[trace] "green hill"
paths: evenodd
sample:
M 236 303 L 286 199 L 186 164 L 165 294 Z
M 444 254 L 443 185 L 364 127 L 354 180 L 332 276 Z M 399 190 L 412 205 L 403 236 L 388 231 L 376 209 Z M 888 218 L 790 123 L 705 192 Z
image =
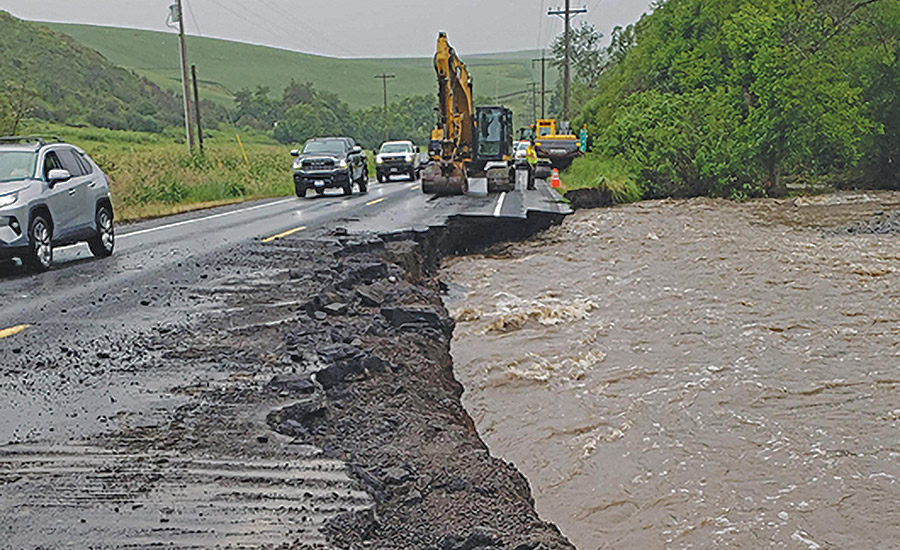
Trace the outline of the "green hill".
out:
M 387 72 L 398 76 L 388 84 L 392 100 L 419 95 L 434 95 L 436 87 L 431 58 L 388 59 L 337 59 L 268 47 L 208 38 L 188 37 L 189 59 L 197 65 L 203 97 L 232 107 L 233 92 L 245 87 L 267 86 L 277 95 L 293 79 L 299 82 L 311 82 L 320 90 L 335 93 L 353 109 L 381 105 L 383 94 L 380 81 L 374 79 L 374 75 Z M 180 69 L 176 35 L 172 33 L 72 24 L 48 24 L 100 52 L 115 64 L 132 70 L 168 90 L 176 93 L 180 85 Z M 465 59 L 475 77 L 476 94 L 487 97 L 502 96 L 527 89 L 532 81 L 540 80 L 540 66 L 532 67 L 531 58 L 539 56 L 539 52 L 513 52 L 506 54 L 485 54 L 469 56 Z
M 160 126 L 180 123 L 179 103 L 176 97 L 133 73 L 112 64 L 103 55 L 44 25 L 18 19 L 0 10 L 0 81 L 7 90 L 11 86 L 24 87 L 22 96 L 34 105 L 34 114 L 39 118 L 52 121 L 81 123 L 88 122 L 97 126 L 157 131 Z

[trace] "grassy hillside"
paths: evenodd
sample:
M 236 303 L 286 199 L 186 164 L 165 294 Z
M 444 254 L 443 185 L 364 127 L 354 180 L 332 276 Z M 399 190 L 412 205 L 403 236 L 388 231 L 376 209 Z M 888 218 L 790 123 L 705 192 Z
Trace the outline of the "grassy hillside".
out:
M 231 107 L 233 92 L 243 87 L 268 86 L 277 94 L 293 79 L 299 82 L 313 82 L 318 89 L 335 93 L 352 108 L 362 108 L 381 104 L 383 96 L 380 81 L 374 79 L 374 75 L 383 72 L 397 74 L 397 79 L 389 83 L 392 99 L 436 93 L 431 59 L 423 58 L 397 59 L 336 59 L 267 47 L 207 38 L 189 37 L 188 44 L 191 62 L 198 65 L 202 96 Z M 178 91 L 180 74 L 176 35 L 169 33 L 83 25 L 54 23 L 50 26 L 99 51 L 113 63 L 132 70 L 170 91 Z M 475 55 L 465 58 L 475 77 L 476 93 L 481 96 L 501 96 L 526 89 L 532 81 L 540 81 L 540 66 L 532 68 L 531 58 L 540 55 L 534 52 L 513 52 L 508 54 Z
M 67 35 L 53 30 L 43 25 L 18 19 L 0 10 L 0 82 L 6 91 L 11 85 L 24 87 L 24 93 L 34 105 L 34 114 L 43 119 L 104 125 L 101 121 L 115 119 L 124 127 L 145 129 L 149 126 L 158 127 L 160 123 L 178 123 L 178 101 L 174 96 L 129 71 L 113 65 L 99 53 L 77 42 Z

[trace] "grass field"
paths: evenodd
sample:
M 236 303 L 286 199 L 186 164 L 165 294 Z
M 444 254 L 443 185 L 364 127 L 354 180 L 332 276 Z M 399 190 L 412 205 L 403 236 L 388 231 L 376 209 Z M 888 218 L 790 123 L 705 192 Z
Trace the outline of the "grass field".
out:
M 34 122 L 27 126 L 28 133 L 58 136 L 83 148 L 103 169 L 110 178 L 116 216 L 119 221 L 138 220 L 253 199 L 291 195 L 294 191 L 289 148 L 276 144 L 262 134 L 241 134 L 247 153 L 246 161 L 232 129 L 213 131 L 207 143 L 205 156 L 189 156 L 184 144 L 178 143 L 182 137 L 174 133 L 161 135 L 91 128 L 80 128 Z
M 202 97 L 231 107 L 233 92 L 243 87 L 268 86 L 277 94 L 293 79 L 302 82 L 313 82 L 318 89 L 335 93 L 353 108 L 362 108 L 381 104 L 383 98 L 381 85 L 372 78 L 377 73 L 386 72 L 397 74 L 389 89 L 392 100 L 418 95 L 432 95 L 436 93 L 434 70 L 431 58 L 387 59 L 336 59 L 267 47 L 207 38 L 189 37 L 188 44 L 191 62 L 197 64 Z M 161 32 L 72 24 L 50 23 L 50 27 L 70 35 L 82 43 L 99 51 L 113 63 L 134 71 L 170 91 L 180 91 L 180 70 L 176 35 Z M 474 75 L 476 95 L 489 97 L 524 91 L 534 81 L 540 81 L 540 66 L 532 66 L 531 58 L 539 56 L 539 52 L 513 52 L 470 56 L 465 59 Z

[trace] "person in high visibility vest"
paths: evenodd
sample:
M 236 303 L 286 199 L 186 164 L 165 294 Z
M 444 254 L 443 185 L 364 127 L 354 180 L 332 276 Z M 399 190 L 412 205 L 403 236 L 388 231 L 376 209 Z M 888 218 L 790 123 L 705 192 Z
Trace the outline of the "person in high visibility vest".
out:
M 536 170 L 538 162 L 538 156 L 533 142 L 530 142 L 527 149 L 526 154 L 528 173 L 528 178 L 527 189 L 532 190 L 536 189 L 535 181 L 536 175 Z

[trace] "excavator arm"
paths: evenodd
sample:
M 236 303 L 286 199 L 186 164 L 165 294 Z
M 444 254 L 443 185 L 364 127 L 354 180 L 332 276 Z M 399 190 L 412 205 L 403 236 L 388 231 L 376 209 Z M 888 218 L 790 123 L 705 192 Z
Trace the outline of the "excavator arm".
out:
M 441 124 L 443 131 L 443 145 L 442 159 L 447 160 L 471 159 L 474 145 L 474 117 L 472 81 L 466 66 L 459 58 L 448 40 L 446 33 L 441 32 L 439 36 L 434 63 L 439 85 L 439 107 L 441 114 Z
M 434 58 L 434 66 L 437 75 L 440 119 L 432 135 L 432 161 L 423 174 L 422 191 L 428 194 L 454 195 L 467 192 L 467 178 L 466 169 L 473 156 L 475 135 L 472 80 L 466 66 L 459 58 L 450 44 L 446 34 L 442 32 L 438 37 L 437 52 Z

